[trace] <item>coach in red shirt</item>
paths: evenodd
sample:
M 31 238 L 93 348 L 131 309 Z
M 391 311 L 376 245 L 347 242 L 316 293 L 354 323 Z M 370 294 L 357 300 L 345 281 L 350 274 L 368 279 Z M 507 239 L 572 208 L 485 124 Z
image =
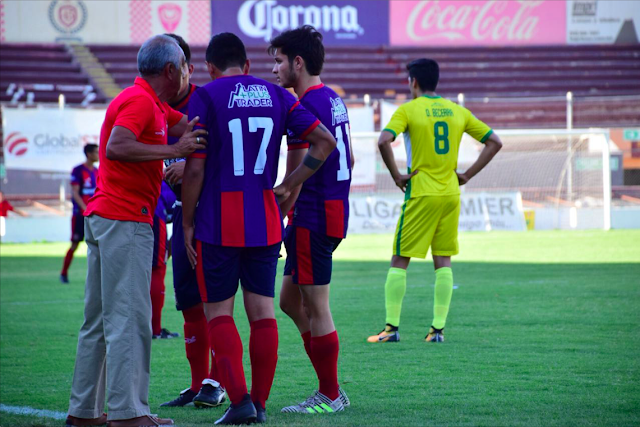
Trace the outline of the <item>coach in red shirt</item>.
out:
M 97 425 L 107 423 L 103 412 L 106 388 L 109 426 L 172 425 L 172 420 L 156 418 L 149 413 L 148 398 L 151 341 L 152 337 L 150 291 L 153 242 L 152 222 L 162 180 L 163 158 L 185 157 L 206 144 L 203 130 L 192 131 L 193 123 L 187 123 L 187 117 L 169 108 L 166 101 L 176 95 L 188 73 L 184 54 L 175 40 L 166 36 L 155 36 L 145 42 L 139 50 L 137 61 L 140 75 L 132 86 L 124 90 L 109 105 L 101 131 L 99 152 L 100 168 L 95 195 L 89 200 L 85 213 L 85 235 L 88 248 L 88 269 L 85 292 L 85 321 L 80 331 L 67 425 Z M 176 145 L 167 146 L 167 135 L 182 136 Z

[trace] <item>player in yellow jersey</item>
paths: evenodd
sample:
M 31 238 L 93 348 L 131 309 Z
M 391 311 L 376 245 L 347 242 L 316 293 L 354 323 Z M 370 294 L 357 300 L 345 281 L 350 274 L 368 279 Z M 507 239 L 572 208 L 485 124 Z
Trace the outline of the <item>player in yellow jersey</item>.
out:
M 451 256 L 458 254 L 457 232 L 460 209 L 460 187 L 484 168 L 502 147 L 500 139 L 488 126 L 474 116 L 469 110 L 439 96 L 435 92 L 439 77 L 438 63 L 430 59 L 419 59 L 408 63 L 409 85 L 413 100 L 399 107 L 379 137 L 378 145 L 382 156 L 396 184 L 406 195 L 394 238 L 392 259 L 385 286 L 386 314 L 386 326 L 380 333 L 369 337 L 368 342 L 376 343 L 400 341 L 398 330 L 402 305 L 406 289 L 406 270 L 412 257 L 425 258 L 430 246 L 435 268 L 434 319 L 425 340 L 429 342 L 444 342 L 443 330 L 449 309 L 453 287 Z M 456 172 L 460 142 L 465 132 L 485 145 L 475 163 L 464 173 Z M 400 133 L 404 133 L 408 169 L 407 174 L 400 174 L 390 145 Z

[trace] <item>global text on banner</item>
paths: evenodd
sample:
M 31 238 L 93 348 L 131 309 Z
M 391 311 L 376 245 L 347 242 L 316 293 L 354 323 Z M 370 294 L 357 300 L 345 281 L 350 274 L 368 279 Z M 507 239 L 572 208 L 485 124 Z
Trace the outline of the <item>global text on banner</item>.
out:
M 15 109 L 3 108 L 2 113 L 3 118 L 4 154 L 6 169 L 59 172 L 67 173 L 75 166 L 84 161 L 83 147 L 89 143 L 98 144 L 100 131 L 105 115 L 105 110 L 66 109 L 62 110 L 54 109 Z
M 491 0 L 463 1 L 441 0 L 429 0 L 425 1 L 390 1 L 390 39 L 391 45 L 407 46 L 416 45 L 420 46 L 425 45 L 535 45 L 562 44 L 566 43 L 566 6 L 564 1 L 546 0 L 515 0 L 507 1 Z
M 323 33 L 325 45 L 379 45 L 388 44 L 388 34 L 389 22 L 388 17 L 389 1 L 376 1 L 376 6 L 372 7 L 370 2 L 355 0 L 277 0 L 219 1 L 211 0 L 212 33 L 232 32 L 240 36 L 246 44 L 264 45 L 273 37 L 284 31 L 308 24 L 313 26 Z

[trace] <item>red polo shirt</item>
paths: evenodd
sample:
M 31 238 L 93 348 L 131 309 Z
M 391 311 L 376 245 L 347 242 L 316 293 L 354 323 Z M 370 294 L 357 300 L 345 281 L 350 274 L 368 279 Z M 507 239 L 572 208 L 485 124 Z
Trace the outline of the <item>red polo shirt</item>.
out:
M 109 105 L 101 131 L 99 152 L 100 166 L 95 194 L 88 202 L 84 215 L 96 214 L 104 218 L 115 220 L 153 223 L 153 215 L 160 192 L 163 169 L 163 160 L 142 162 L 129 162 L 109 160 L 106 155 L 106 147 L 113 127 L 122 126 L 133 132 L 140 143 L 166 146 L 168 129 L 178 123 L 183 115 L 161 102 L 149 84 L 144 79 L 137 77 L 133 86 L 124 89 Z
M 8 212 L 8 211 L 12 211 L 15 209 L 14 208 L 5 198 L 0 204 L 0 216 L 5 217 L 7 216 Z

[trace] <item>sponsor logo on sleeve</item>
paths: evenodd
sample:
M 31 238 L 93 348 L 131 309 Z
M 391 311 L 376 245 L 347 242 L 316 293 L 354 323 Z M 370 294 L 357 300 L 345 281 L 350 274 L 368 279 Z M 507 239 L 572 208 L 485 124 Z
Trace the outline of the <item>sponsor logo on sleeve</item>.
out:
M 332 112 L 332 125 L 335 126 L 348 121 L 348 116 L 346 107 L 343 102 L 340 98 L 330 98 L 332 106 L 331 110 Z

